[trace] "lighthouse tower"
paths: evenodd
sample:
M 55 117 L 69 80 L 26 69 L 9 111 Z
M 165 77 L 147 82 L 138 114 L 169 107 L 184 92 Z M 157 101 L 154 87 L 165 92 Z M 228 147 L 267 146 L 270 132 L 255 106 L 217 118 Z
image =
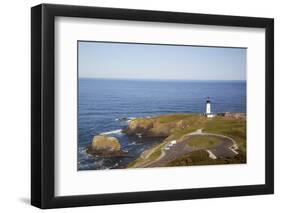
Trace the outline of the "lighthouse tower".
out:
M 210 97 L 208 97 L 206 103 L 206 117 L 210 118 L 214 117 L 214 114 L 211 113 L 211 104 Z
M 206 103 L 206 115 L 211 114 L 211 104 L 210 97 L 208 97 Z

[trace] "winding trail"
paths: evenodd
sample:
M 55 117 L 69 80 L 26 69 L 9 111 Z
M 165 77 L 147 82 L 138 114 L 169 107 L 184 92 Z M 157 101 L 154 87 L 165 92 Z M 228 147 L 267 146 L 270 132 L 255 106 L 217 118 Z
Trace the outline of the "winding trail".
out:
M 169 162 L 181 156 L 185 155 L 194 151 L 204 150 L 208 153 L 210 158 L 212 159 L 229 157 L 233 157 L 239 153 L 236 151 L 238 148 L 237 143 L 231 138 L 227 136 L 213 133 L 202 132 L 202 129 L 198 129 L 198 130 L 187 135 L 182 139 L 173 142 L 173 145 L 170 141 L 164 144 L 165 145 L 161 144 L 156 147 L 143 155 L 144 162 L 136 164 L 137 167 L 157 167 L 165 165 Z M 211 147 L 205 148 L 199 148 L 193 147 L 188 144 L 192 138 L 198 136 L 211 136 L 217 138 L 220 142 L 219 144 Z M 150 156 L 155 150 L 159 148 L 161 145 L 161 152 L 160 156 L 156 159 L 152 161 L 147 162 L 146 159 L 148 160 Z

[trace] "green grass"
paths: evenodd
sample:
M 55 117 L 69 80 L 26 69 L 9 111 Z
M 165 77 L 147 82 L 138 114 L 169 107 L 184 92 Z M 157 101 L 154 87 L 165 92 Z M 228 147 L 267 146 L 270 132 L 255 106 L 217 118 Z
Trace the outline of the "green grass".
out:
M 213 159 L 210 159 L 208 153 L 205 151 L 199 150 L 177 158 L 174 160 L 168 163 L 166 166 L 190 166 L 195 164 L 193 163 L 203 162 L 201 161 L 207 162 L 205 161 L 210 161 Z
M 239 147 L 240 151 L 244 152 L 245 154 L 246 150 L 246 121 L 237 119 L 229 120 L 225 119 L 221 117 L 215 117 L 214 119 L 208 120 L 204 126 L 204 131 L 207 132 L 213 133 L 220 134 L 231 137 L 232 138 L 236 141 Z
M 161 149 L 162 147 L 163 146 L 159 147 L 149 156 L 148 161 L 150 162 L 155 160 L 160 157 L 161 153 Z
M 220 139 L 216 138 L 218 137 L 206 136 L 192 136 L 190 139 L 190 141 L 188 143 L 189 146 L 197 148 L 209 148 L 213 146 L 217 145 L 221 143 Z
M 245 154 L 242 153 L 237 155 L 233 158 L 215 159 L 211 159 L 206 151 L 202 150 L 198 150 L 200 151 L 195 151 L 186 155 L 180 157 L 170 162 L 166 165 L 164 166 L 170 166 L 168 167 L 177 166 L 185 166 L 204 165 L 211 165 L 230 164 L 239 164 L 246 163 L 246 158 Z
M 142 165 L 140 164 L 151 162 L 155 160 L 159 157 L 160 157 L 161 153 L 161 151 L 162 147 L 168 142 L 163 142 L 163 143 L 155 145 L 151 148 L 149 149 L 151 150 L 155 149 L 154 150 L 146 159 L 144 159 L 141 157 L 138 158 L 134 161 L 130 163 L 127 167 L 128 168 L 139 167 L 139 165 Z
M 189 115 L 189 117 L 182 120 L 182 121 L 186 123 L 188 125 L 184 128 L 176 127 L 172 129 L 171 134 L 175 139 L 179 139 L 185 136 L 185 135 L 195 131 L 203 127 L 207 120 L 207 118 L 203 116 L 199 115 L 197 115 L 191 114 L 193 115 Z
M 190 125 L 186 128 L 181 128 L 175 127 L 171 132 L 171 138 L 179 139 L 182 138 L 189 133 L 196 131 L 196 130 L 201 128 L 205 132 L 213 133 L 217 134 L 221 134 L 232 138 L 236 141 L 238 145 L 240 150 L 245 153 L 246 151 L 246 120 L 238 119 L 227 119 L 223 117 L 219 116 L 209 119 L 203 116 L 197 115 L 193 115 L 188 118 L 184 120 Z
M 171 115 L 166 115 L 154 117 L 161 123 L 164 123 L 177 121 L 193 117 L 195 115 L 191 114 L 169 114 Z

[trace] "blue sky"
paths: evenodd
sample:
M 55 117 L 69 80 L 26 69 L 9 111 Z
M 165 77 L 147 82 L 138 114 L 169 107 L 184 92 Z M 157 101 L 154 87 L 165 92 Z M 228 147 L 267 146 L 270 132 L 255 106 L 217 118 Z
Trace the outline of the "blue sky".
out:
M 79 57 L 78 61 L 79 77 L 84 78 L 139 79 L 179 80 L 246 80 L 246 48 L 226 48 L 210 47 L 188 46 L 160 45 L 119 43 L 89 42 L 78 42 Z

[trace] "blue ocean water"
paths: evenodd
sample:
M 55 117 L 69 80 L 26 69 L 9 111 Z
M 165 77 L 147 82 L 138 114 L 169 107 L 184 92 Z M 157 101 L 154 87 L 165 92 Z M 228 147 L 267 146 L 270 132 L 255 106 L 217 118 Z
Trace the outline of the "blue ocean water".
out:
M 204 113 L 206 98 L 210 96 L 212 105 L 212 112 L 246 112 L 246 81 L 183 81 L 137 80 L 88 79 L 81 78 L 79 80 L 78 126 L 79 130 L 78 152 L 78 170 L 105 169 L 121 168 L 125 166 L 140 155 L 143 151 L 152 145 L 161 141 L 156 139 L 144 142 L 139 138 L 129 137 L 121 133 L 121 129 L 126 127 L 128 120 L 135 117 L 151 116 L 170 113 Z M 129 156 L 121 158 L 104 158 L 92 157 L 86 153 L 86 147 L 90 144 L 93 136 L 103 133 L 117 137 L 121 143 L 122 149 L 128 151 Z

